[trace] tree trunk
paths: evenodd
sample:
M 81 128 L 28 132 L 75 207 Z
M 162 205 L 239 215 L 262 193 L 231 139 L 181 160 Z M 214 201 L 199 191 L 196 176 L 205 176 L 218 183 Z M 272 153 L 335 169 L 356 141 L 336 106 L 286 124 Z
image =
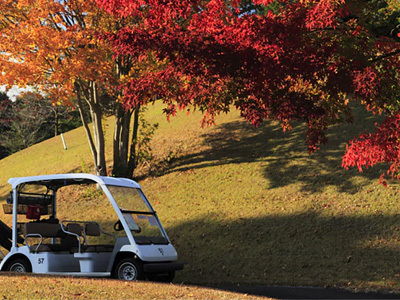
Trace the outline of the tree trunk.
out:
M 121 105 L 117 104 L 118 106 L 116 110 L 115 119 L 115 124 L 113 140 L 113 168 L 112 172 L 113 176 L 117 177 L 121 177 L 120 171 L 121 165 L 120 153 L 119 148 L 121 131 L 122 127 L 123 111 L 123 109 Z
M 86 121 L 85 114 L 83 110 L 83 106 L 81 98 L 81 89 L 79 84 L 75 82 L 75 87 L 77 98 L 77 102 L 78 110 L 80 114 L 81 120 L 86 133 L 89 145 L 94 161 L 94 165 L 96 166 L 98 165 L 97 160 L 97 152 L 95 144 L 94 144 L 92 135 L 88 126 L 88 124 Z
M 130 127 L 132 112 L 131 110 L 127 111 L 124 111 L 124 115 L 123 120 L 121 133 L 120 150 L 120 154 L 125 166 L 127 167 L 128 157 L 129 139 L 130 131 Z
M 133 131 L 131 141 L 129 158 L 127 172 L 127 178 L 133 178 L 133 173 L 136 168 L 138 163 L 137 158 L 137 148 L 136 150 L 137 143 L 139 124 L 139 118 L 140 106 L 137 106 L 134 111 L 134 118 Z
M 90 94 L 90 98 L 89 104 L 92 116 L 94 135 L 95 139 L 95 143 L 97 151 L 97 163 L 95 166 L 96 175 L 107 176 L 107 170 L 105 156 L 105 149 L 104 132 L 102 126 L 102 111 L 100 105 L 97 87 L 95 82 L 91 82 L 90 87 L 91 89 Z
M 113 176 L 130 178 L 132 176 L 129 172 L 128 160 L 130 129 L 131 118 L 133 110 L 126 110 L 121 103 L 117 103 L 116 110 L 115 127 L 113 145 L 113 149 L 114 153 L 113 157 L 114 161 L 113 170 Z M 130 56 L 125 56 L 123 57 L 118 57 L 115 62 L 116 62 L 116 72 L 119 77 L 130 74 L 128 73 L 132 66 Z
M 118 104 L 116 116 L 114 136 L 113 146 L 114 154 L 114 158 L 113 175 L 117 177 L 127 177 L 128 159 L 129 138 L 130 130 L 130 123 L 131 119 L 132 111 L 126 111 L 122 105 Z
M 82 122 L 84 128 L 87 136 L 91 152 L 94 160 L 95 172 L 96 175 L 106 176 L 107 172 L 105 156 L 105 149 L 104 134 L 102 126 L 102 111 L 100 105 L 100 100 L 98 96 L 97 86 L 95 82 L 90 82 L 87 87 L 81 86 L 84 84 L 76 82 L 75 87 L 77 99 L 78 108 Z M 92 134 L 86 121 L 82 103 L 82 95 L 84 95 L 85 99 L 89 105 L 93 128 L 93 134 Z
M 58 110 L 56 107 L 54 110 L 54 115 L 55 119 L 54 123 L 55 129 L 55 137 L 58 136 L 59 132 L 58 128 L 59 126 L 59 119 Z

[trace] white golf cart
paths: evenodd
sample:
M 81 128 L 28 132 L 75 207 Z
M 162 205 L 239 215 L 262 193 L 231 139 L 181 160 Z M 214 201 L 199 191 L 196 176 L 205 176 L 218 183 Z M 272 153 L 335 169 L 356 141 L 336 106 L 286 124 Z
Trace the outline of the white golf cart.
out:
M 14 178 L 8 179 L 13 189 L 3 208 L 5 213 L 12 214 L 12 229 L 0 221 L 0 244 L 9 251 L 0 264 L 0 271 L 26 272 L 80 276 L 103 277 L 109 276 L 124 280 L 141 280 L 145 279 L 165 281 L 172 281 L 176 270 L 183 269 L 183 263 L 176 262 L 177 254 L 151 205 L 136 182 L 128 179 L 107 177 L 76 173 Z M 74 220 L 68 218 L 64 220 L 57 219 L 57 191 L 61 188 L 73 185 L 94 185 L 104 193 L 112 207 L 109 211 L 113 213 L 109 223 L 108 233 L 100 224 L 99 220 L 92 219 L 101 208 L 96 203 L 90 204 L 92 208 L 84 208 L 81 214 L 86 219 Z M 80 206 L 79 201 L 70 201 L 69 205 Z M 96 239 L 102 241 L 108 240 L 108 243 L 92 243 Z M 32 188 L 43 192 L 26 192 Z M 106 218 L 102 214 L 100 219 Z

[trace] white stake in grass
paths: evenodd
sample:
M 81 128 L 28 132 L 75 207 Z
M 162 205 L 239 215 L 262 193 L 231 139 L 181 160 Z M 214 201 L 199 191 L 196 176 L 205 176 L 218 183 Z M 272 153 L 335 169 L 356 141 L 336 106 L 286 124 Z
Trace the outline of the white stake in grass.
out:
M 64 146 L 64 150 L 67 150 L 67 146 L 63 135 L 61 132 L 61 138 Z

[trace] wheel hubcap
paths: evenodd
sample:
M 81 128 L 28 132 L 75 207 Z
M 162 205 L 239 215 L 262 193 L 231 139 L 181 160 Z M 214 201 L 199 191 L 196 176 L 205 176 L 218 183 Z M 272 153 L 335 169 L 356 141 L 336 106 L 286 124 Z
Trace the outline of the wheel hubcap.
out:
M 137 276 L 137 272 L 136 268 L 133 264 L 129 263 L 125 263 L 120 267 L 119 272 L 119 278 L 125 280 L 130 281 L 135 280 Z
M 25 266 L 22 264 L 20 263 L 16 263 L 14 264 L 10 267 L 10 271 L 11 271 L 19 273 L 25 273 L 26 271 Z

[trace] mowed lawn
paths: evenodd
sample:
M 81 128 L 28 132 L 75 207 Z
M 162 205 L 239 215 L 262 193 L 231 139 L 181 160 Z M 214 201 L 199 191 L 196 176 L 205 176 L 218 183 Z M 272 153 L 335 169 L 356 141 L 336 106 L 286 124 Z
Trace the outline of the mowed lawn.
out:
M 338 125 L 328 131 L 330 142 L 310 156 L 306 150 L 303 124 L 294 124 L 293 131 L 283 132 L 278 124 L 269 122 L 258 128 L 254 128 L 240 118 L 237 112 L 216 117 L 216 126 L 204 128 L 200 126 L 201 115 L 197 113 L 187 115 L 184 111 L 168 123 L 161 111 L 161 106 L 157 104 L 147 112 L 147 120 L 160 123 L 152 143 L 155 159 L 138 173 L 142 187 L 155 208 L 182 260 L 186 265 L 184 270 L 177 273 L 175 282 L 198 285 L 216 285 L 220 284 L 337 286 L 355 289 L 400 291 L 400 263 L 397 258 L 400 248 L 400 222 L 399 185 L 392 182 L 387 189 L 378 184 L 379 175 L 385 170 L 385 165 L 362 172 L 341 169 L 341 160 L 346 142 L 364 130 L 370 130 L 379 117 L 370 116 L 357 106 L 354 124 Z M 92 172 L 92 161 L 84 132 L 81 128 L 65 134 L 68 150 L 64 150 L 59 136 L 0 160 L 0 197 L 4 199 L 9 191 L 8 177 L 71 172 Z M 109 119 L 105 124 L 108 162 L 111 161 L 113 119 Z M 2 220 L 10 221 L 9 216 L 1 215 Z M 146 173 L 150 165 L 151 175 Z M 90 202 L 83 206 L 88 209 Z
M 212 300 L 259 299 L 270 299 L 272 298 L 258 297 L 254 296 L 192 286 L 153 283 L 149 282 L 125 282 L 114 280 L 88 279 L 64 277 L 27 276 L 15 275 L 3 275 L 0 278 L 0 293 L 1 299 L 21 300 L 26 299 L 58 300 L 63 299 L 67 299 L 122 300 L 127 299 L 144 300 L 167 299 L 197 299 L 201 300 L 206 299 Z

